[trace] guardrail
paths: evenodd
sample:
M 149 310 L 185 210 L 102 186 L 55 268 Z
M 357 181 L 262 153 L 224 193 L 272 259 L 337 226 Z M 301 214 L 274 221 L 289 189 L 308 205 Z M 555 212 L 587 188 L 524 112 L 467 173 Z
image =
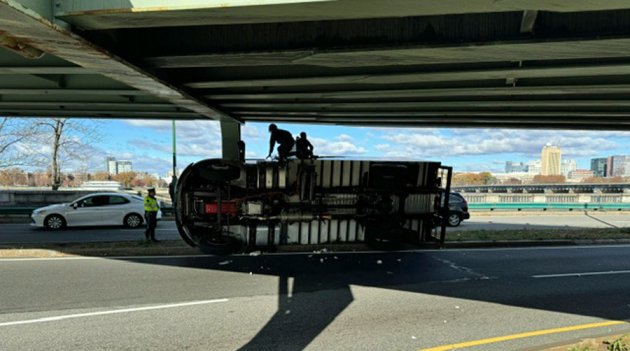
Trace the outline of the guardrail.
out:
M 468 205 L 470 210 L 488 210 L 492 211 L 497 210 L 514 210 L 518 211 L 531 210 L 570 210 L 588 210 L 595 211 L 602 210 L 615 211 L 630 210 L 630 203 L 469 203 Z
M 30 215 L 35 208 L 36 207 L 0 207 L 0 215 Z

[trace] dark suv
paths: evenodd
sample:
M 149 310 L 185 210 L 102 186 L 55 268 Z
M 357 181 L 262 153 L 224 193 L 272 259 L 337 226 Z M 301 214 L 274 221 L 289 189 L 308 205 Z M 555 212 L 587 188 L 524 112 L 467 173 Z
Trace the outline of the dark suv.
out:
M 462 221 L 470 218 L 470 214 L 468 212 L 468 204 L 464 197 L 458 193 L 451 193 L 449 199 L 449 208 L 448 225 L 454 227 L 459 226 Z

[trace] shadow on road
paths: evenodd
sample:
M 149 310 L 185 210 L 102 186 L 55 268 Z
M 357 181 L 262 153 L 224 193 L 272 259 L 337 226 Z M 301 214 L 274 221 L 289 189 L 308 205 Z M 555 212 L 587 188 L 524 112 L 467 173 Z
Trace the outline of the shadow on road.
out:
M 355 300 L 350 289 L 354 285 L 488 302 L 525 308 L 596 317 L 612 320 L 630 319 L 630 309 L 617 307 L 628 305 L 627 278 L 605 279 L 595 287 L 577 283 L 565 286 L 552 279 L 547 280 L 515 275 L 510 280 L 498 279 L 494 274 L 508 266 L 518 271 L 512 260 L 519 252 L 508 255 L 496 251 L 474 258 L 463 252 L 446 252 L 411 252 L 298 254 L 286 255 L 235 256 L 226 261 L 225 257 L 180 258 L 148 262 L 142 259 L 125 259 L 139 263 L 162 264 L 180 267 L 278 276 L 278 309 L 265 326 L 240 350 L 295 350 L 305 348 Z M 574 260 L 570 253 L 565 253 L 555 259 L 556 266 L 572 265 Z M 606 296 L 599 300 L 593 296 Z
M 474 254 L 466 251 L 444 251 L 425 252 L 339 253 L 315 253 L 249 256 L 215 257 L 173 257 L 156 260 L 130 257 L 110 259 L 146 264 L 251 274 L 260 274 L 278 278 L 278 309 L 268 322 L 241 350 L 295 350 L 305 348 L 353 302 L 351 286 L 362 286 L 488 302 L 498 304 L 615 320 L 630 319 L 630 309 L 617 306 L 629 306 L 628 276 L 604 277 L 598 280 L 596 285 L 587 285 L 577 280 L 570 280 L 571 285 L 560 285 L 557 280 L 534 279 L 520 272 L 519 262 L 535 267 L 537 261 L 552 263 L 554 268 L 576 266 L 573 250 L 564 250 L 552 258 L 540 254 L 523 251 L 478 251 Z M 506 269 L 513 271 L 509 279 L 497 279 Z M 628 269 L 627 259 L 618 259 L 619 269 Z M 44 246 L 36 243 L 25 246 L 35 248 Z M 594 267 L 600 258 L 592 255 Z M 153 247 L 171 245 L 164 243 Z M 598 250 L 590 250 L 595 255 Z

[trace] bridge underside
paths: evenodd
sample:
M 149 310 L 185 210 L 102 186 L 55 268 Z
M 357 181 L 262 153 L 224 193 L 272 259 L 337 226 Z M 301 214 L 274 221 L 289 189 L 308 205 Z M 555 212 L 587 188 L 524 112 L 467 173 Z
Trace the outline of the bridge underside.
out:
M 345 0 L 329 1 L 311 0 L 233 1 L 236 6 L 226 7 L 219 1 L 188 0 L 176 8 L 161 0 L 96 1 L 58 0 L 40 8 L 41 0 L 0 0 L 0 44 L 8 49 L 0 48 L 0 115 L 188 119 L 207 118 L 225 121 L 271 121 L 359 125 L 591 129 L 630 130 L 630 3 L 626 1 L 599 1 L 573 0 L 566 6 L 550 0 L 521 1 L 459 0 L 437 1 L 421 0 Z

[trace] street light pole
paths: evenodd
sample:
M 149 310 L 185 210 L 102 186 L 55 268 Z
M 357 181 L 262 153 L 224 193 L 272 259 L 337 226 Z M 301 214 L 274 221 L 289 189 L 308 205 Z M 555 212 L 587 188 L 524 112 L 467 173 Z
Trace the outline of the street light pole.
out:
M 172 121 L 172 144 L 173 160 L 172 164 L 173 170 L 172 168 L 173 173 L 173 177 L 177 177 L 177 170 L 176 149 L 176 123 L 174 118 Z

